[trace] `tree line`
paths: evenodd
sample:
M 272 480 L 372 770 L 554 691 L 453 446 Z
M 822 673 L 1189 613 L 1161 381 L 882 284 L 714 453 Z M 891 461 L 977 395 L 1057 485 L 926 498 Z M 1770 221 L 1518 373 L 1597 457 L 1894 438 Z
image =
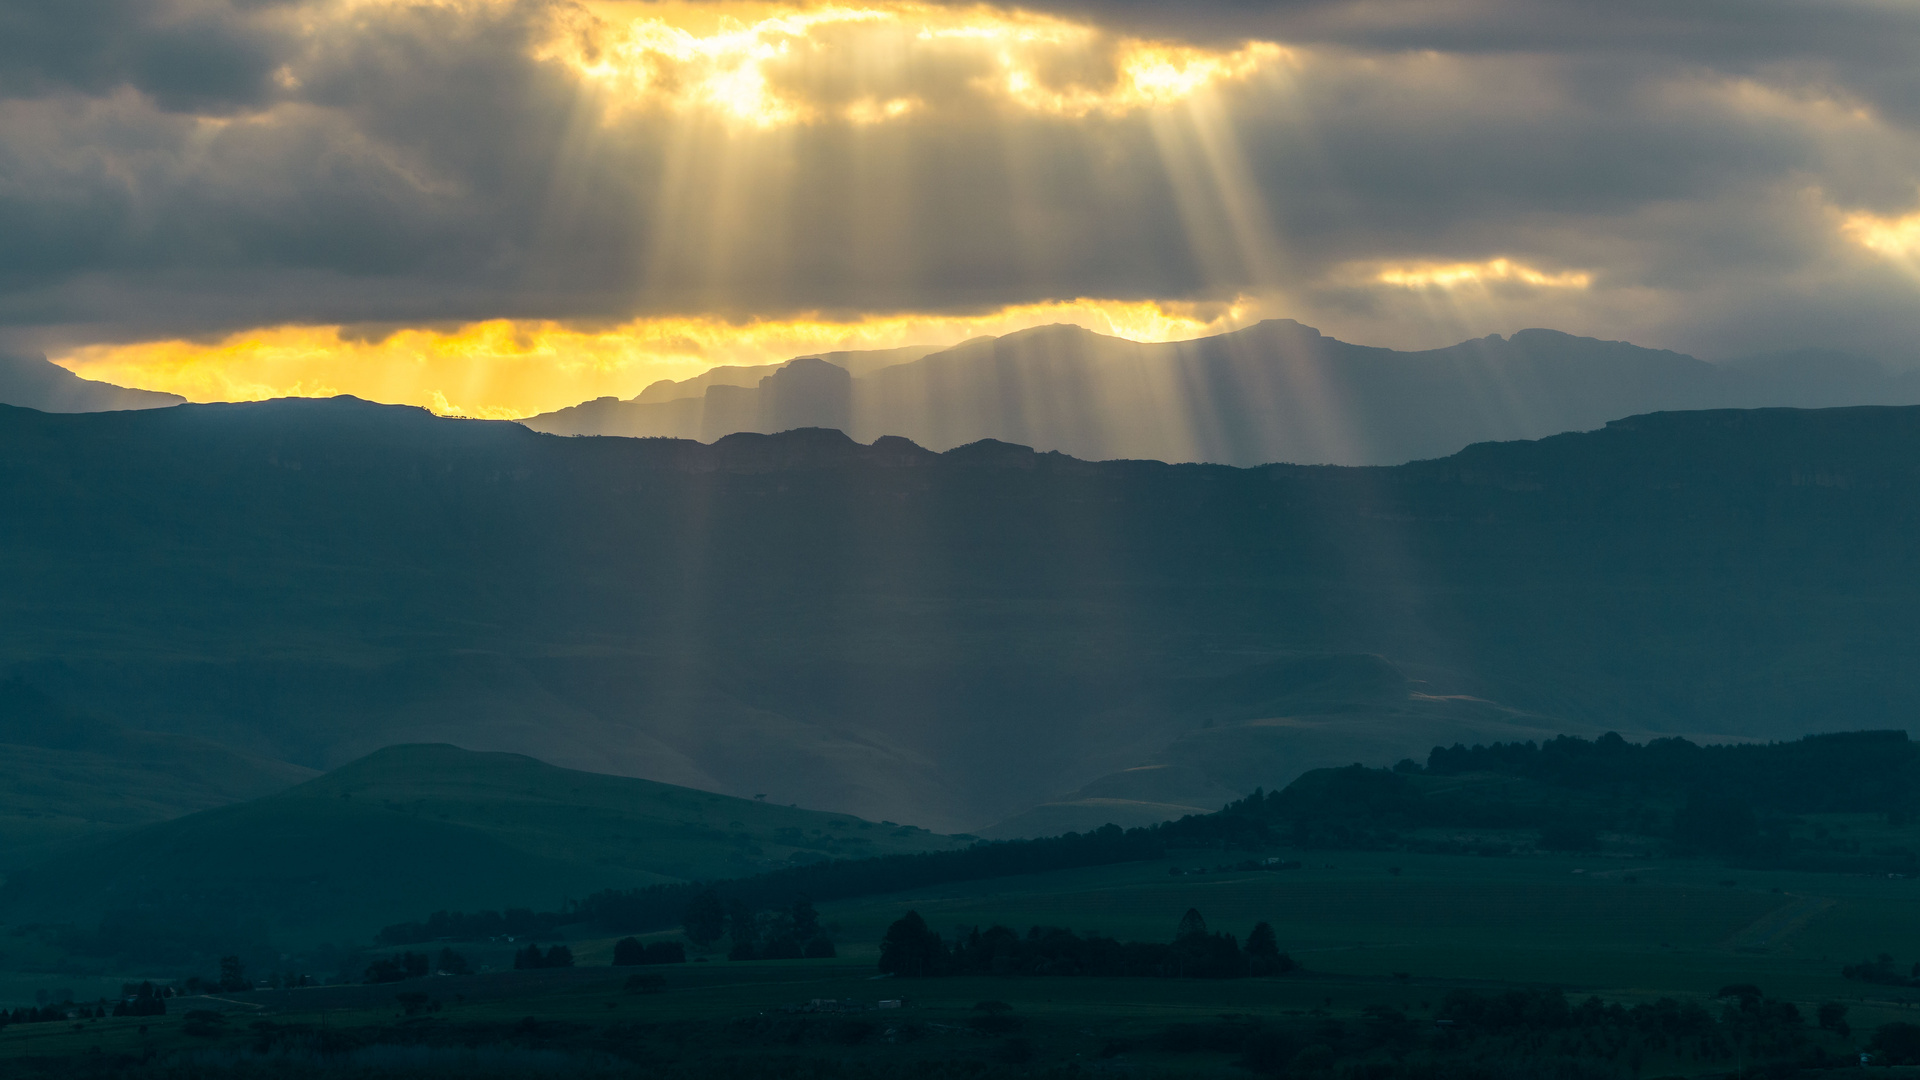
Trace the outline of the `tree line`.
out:
M 1282 845 L 1310 849 L 1444 849 L 1447 842 L 1408 840 L 1405 832 L 1425 827 L 1538 830 L 1538 847 L 1565 850 L 1595 849 L 1601 830 L 1658 838 L 1676 855 L 1702 855 L 1818 870 L 1914 870 L 1918 858 L 1910 851 L 1886 851 L 1864 856 L 1834 839 L 1792 837 L 1790 814 L 1875 812 L 1895 823 L 1907 820 L 1920 796 L 1920 750 L 1903 731 L 1859 731 L 1768 744 L 1701 746 L 1673 737 L 1635 745 L 1610 732 L 1593 741 L 1564 735 L 1549 741 L 1433 748 L 1425 766 L 1408 759 L 1391 768 L 1348 767 L 1310 772 L 1279 792 L 1257 792 L 1228 806 L 1203 825 L 1191 818 L 1174 824 L 1171 835 L 1201 831 L 1248 848 Z M 1467 774 L 1513 777 L 1530 784 L 1433 788 L 1424 778 Z M 1498 845 L 1479 854 L 1505 853 L 1511 847 Z
M 964 928 L 949 945 L 913 910 L 891 924 L 881 942 L 879 972 L 902 977 L 988 975 L 1199 978 L 1222 979 L 1275 975 L 1295 970 L 1297 965 L 1278 945 L 1273 927 L 1263 920 L 1252 928 L 1243 947 L 1231 934 L 1210 931 L 1201 913 L 1190 907 L 1180 921 L 1171 942 L 1125 942 L 1093 933 L 1082 936 L 1066 928 L 1034 926 L 1024 937 L 1006 926 Z

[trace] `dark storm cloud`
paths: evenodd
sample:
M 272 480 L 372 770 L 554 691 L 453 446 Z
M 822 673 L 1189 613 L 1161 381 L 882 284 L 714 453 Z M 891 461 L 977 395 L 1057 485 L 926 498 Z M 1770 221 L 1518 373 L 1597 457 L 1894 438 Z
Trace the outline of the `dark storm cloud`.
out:
M 1907 126 L 1920 125 L 1920 6 L 1887 0 L 1691 0 L 1682 4 L 1659 0 L 1184 0 L 1040 0 L 1034 7 L 1072 17 L 1089 19 L 1144 35 L 1222 41 L 1254 37 L 1391 52 L 1432 50 L 1465 55 L 1501 53 L 1594 58 L 1639 67 L 1650 61 L 1699 65 L 1716 71 L 1787 76 L 1799 82 L 1842 88 Z
M 0 7 L 0 94 L 35 95 L 76 91 L 99 95 L 126 86 L 149 95 L 164 109 L 221 112 L 261 104 L 273 93 L 272 74 L 299 46 L 290 28 L 279 18 L 287 4 L 279 1 L 227 2 L 216 0 L 12 0 Z
M 897 121 L 861 126 L 829 121 L 746 132 L 710 116 L 641 109 L 610 115 L 564 62 L 540 56 L 566 6 L 556 3 L 336 6 L 88 1 L 0 8 L 0 313 L 14 335 L 45 340 L 200 334 L 281 322 L 422 322 L 506 317 L 604 319 L 703 312 L 731 315 L 975 308 L 1061 297 L 1225 298 L 1262 289 L 1295 298 L 1298 316 L 1390 325 L 1424 303 L 1364 279 L 1373 264 L 1501 259 L 1592 275 L 1591 291 L 1503 296 L 1480 319 L 1513 319 L 1722 353 L 1808 338 L 1891 353 L 1917 330 L 1910 280 L 1837 238 L 1837 215 L 1860 210 L 1899 216 L 1920 198 L 1913 64 L 1920 16 L 1890 5 L 1471 3 L 1058 3 L 1055 10 L 1133 32 L 1233 47 L 1248 37 L 1286 42 L 1294 57 L 1222 89 L 1212 121 L 1185 109 L 1060 116 L 978 100 L 975 69 L 953 59 L 901 76 L 924 108 Z M 771 71 L 783 90 L 838 109 L 862 91 L 830 58 Z

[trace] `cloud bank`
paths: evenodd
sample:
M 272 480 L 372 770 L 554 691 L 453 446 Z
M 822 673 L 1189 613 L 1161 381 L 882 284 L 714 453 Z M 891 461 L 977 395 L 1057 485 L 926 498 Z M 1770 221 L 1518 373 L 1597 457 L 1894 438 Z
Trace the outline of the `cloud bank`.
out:
M 1891 3 L 1338 2 L 1068 0 L 1021 9 L 919 4 L 572 3 L 559 0 L 88 0 L 0 10 L 0 342 L 108 363 L 114 343 L 219 342 L 260 329 L 374 339 L 402 330 L 457 335 L 462 325 L 503 319 L 591 334 L 691 319 L 720 325 L 976 316 L 1058 302 L 1232 304 L 1295 318 L 1355 341 L 1415 348 L 1538 324 L 1718 357 L 1816 344 L 1913 361 L 1920 311 L 1920 8 Z M 670 371 L 635 367 L 632 390 Z

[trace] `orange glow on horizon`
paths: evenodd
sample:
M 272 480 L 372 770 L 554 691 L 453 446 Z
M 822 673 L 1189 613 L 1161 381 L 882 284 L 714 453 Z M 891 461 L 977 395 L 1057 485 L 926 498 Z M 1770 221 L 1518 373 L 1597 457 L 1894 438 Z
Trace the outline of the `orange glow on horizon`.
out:
M 1252 301 L 1206 305 L 1080 299 L 1013 306 L 980 315 L 893 314 L 843 321 L 802 318 L 734 323 L 699 317 L 636 320 L 610 329 L 585 329 L 551 321 L 491 320 L 448 331 L 412 327 L 375 339 L 339 326 L 282 326 L 243 331 L 212 343 L 175 340 L 79 347 L 53 358 L 84 378 L 176 394 L 201 402 L 350 394 L 375 401 L 422 406 L 441 414 L 504 420 L 531 416 L 602 396 L 630 397 L 660 379 L 685 379 L 718 365 L 764 365 L 831 351 L 953 345 L 969 338 L 1002 334 L 1049 323 L 1072 323 L 1096 332 L 1138 341 L 1182 340 L 1230 330 L 1257 318 Z

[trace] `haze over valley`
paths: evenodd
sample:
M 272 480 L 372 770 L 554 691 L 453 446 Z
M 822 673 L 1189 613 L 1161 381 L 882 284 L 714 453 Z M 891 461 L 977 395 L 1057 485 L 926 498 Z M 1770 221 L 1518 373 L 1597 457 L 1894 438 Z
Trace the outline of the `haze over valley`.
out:
M 1392 469 L 1094 463 L 990 441 L 936 454 L 896 437 L 864 445 L 822 428 L 695 441 L 555 438 L 508 423 L 436 419 L 418 410 L 335 399 L 60 416 L 6 411 L 7 545 L 13 565 L 36 568 L 10 585 L 4 647 L 10 671 L 66 710 L 321 770 L 394 743 L 439 742 L 951 832 L 988 830 L 1020 815 L 1091 797 L 1128 823 L 1178 816 L 1325 764 L 1393 761 L 1439 744 L 1606 731 L 1784 737 L 1899 714 L 1920 690 L 1905 662 L 1907 527 L 1920 493 L 1903 462 L 1920 421 L 1910 408 L 1662 413 L 1534 442 L 1492 444 Z

